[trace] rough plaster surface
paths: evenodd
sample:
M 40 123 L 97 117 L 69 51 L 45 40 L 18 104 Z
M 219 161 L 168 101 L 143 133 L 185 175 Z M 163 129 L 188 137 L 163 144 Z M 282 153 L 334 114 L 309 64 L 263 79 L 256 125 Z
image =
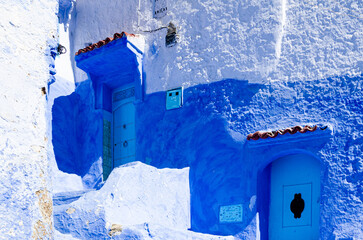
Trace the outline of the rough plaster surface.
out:
M 181 109 L 165 111 L 165 92 L 148 95 L 143 103 L 137 105 L 137 119 L 139 123 L 137 131 L 138 160 L 146 161 L 155 167 L 190 167 L 190 175 L 192 230 L 208 233 L 245 235 L 251 238 L 255 233 L 245 234 L 255 224 L 256 206 L 251 199 L 256 198 L 257 176 L 274 156 L 284 152 L 303 151 L 316 156 L 321 162 L 322 167 L 321 178 L 321 214 L 320 235 L 322 239 L 331 239 L 347 237 L 362 237 L 362 216 L 353 213 L 362 211 L 362 145 L 362 88 L 363 80 L 360 76 L 355 78 L 341 77 L 309 81 L 287 82 L 276 82 L 270 85 L 252 84 L 232 79 L 185 89 L 184 94 L 184 104 Z M 328 125 L 332 134 L 323 131 L 298 135 L 289 140 L 289 136 L 280 136 L 264 146 L 270 140 L 247 141 L 245 136 L 256 131 L 274 130 L 305 124 L 319 124 Z M 219 205 L 240 204 L 244 207 L 244 221 L 240 224 L 219 224 L 218 219 Z M 323 133 L 332 136 L 326 136 L 324 141 L 320 140 Z M 263 145 L 251 148 L 256 142 Z M 310 140 L 304 140 L 307 135 Z
M 71 44 L 73 53 L 88 43 L 93 43 L 111 36 L 116 32 L 126 31 L 145 35 L 147 45 L 145 52 L 144 71 L 146 75 L 146 92 L 150 93 L 182 86 L 186 87 L 230 78 L 239 79 L 246 79 L 250 82 L 260 83 L 279 80 L 310 80 L 343 75 L 356 75 L 362 72 L 362 23 L 359 17 L 362 8 L 357 1 L 291 1 L 285 0 L 263 1 L 240 1 L 186 0 L 167 1 L 168 14 L 160 19 L 152 19 L 153 1 L 112 1 L 102 2 L 95 0 L 77 0 L 74 17 L 70 24 L 72 36 Z M 166 26 L 173 21 L 179 35 L 179 43 L 170 49 L 165 47 L 166 28 L 152 33 L 144 32 Z M 83 81 L 88 77 L 79 70 L 76 70 L 76 81 Z
M 53 229 L 51 187 L 48 173 L 46 115 L 46 97 L 42 90 L 42 86 L 46 89 L 49 78 L 49 54 L 49 40 L 56 38 L 57 32 L 57 0 L 37 0 L 35 1 L 0 1 L 0 89 L 0 209 L 0 239 L 40 239 L 51 238 Z
M 95 110 L 94 95 L 92 88 L 91 81 L 86 81 L 79 85 L 75 92 L 65 96 L 61 96 L 55 99 L 52 108 L 52 144 L 54 151 L 56 165 L 56 169 L 61 171 L 58 176 L 61 177 L 57 180 L 66 180 L 66 176 L 62 179 L 61 175 L 70 174 L 68 177 L 75 175 L 82 176 L 83 188 L 93 188 L 102 181 L 102 115 L 100 110 Z
M 362 216 L 354 213 L 362 212 L 362 107 L 362 24 L 358 16 L 361 8 L 356 1 L 333 2 L 263 1 L 242 2 L 208 1 L 176 1 L 168 3 L 168 15 L 158 20 L 152 19 L 152 1 L 110 1 L 106 2 L 78 0 L 70 22 L 71 40 L 71 51 L 75 51 L 89 43 L 98 41 L 121 31 L 144 34 L 146 41 L 143 66 L 147 94 L 142 102 L 137 103 L 137 160 L 150 164 L 159 168 L 168 167 L 177 168 L 190 167 L 191 215 L 192 230 L 201 232 L 227 235 L 233 234 L 240 239 L 252 239 L 266 236 L 262 229 L 258 229 L 259 223 L 264 221 L 257 212 L 258 194 L 258 173 L 271 162 L 271 157 L 252 158 L 248 155 L 251 143 L 245 141 L 246 135 L 259 130 L 274 130 L 298 125 L 315 124 L 328 125 L 330 130 L 323 143 L 317 140 L 320 133 L 306 134 L 308 141 L 297 135 L 295 141 L 286 136 L 286 151 L 290 149 L 309 152 L 322 161 L 322 180 L 320 230 L 321 239 L 358 239 L 362 237 Z M 79 113 L 83 123 L 76 125 L 88 141 L 80 151 L 91 153 L 94 146 L 100 146 L 101 140 L 94 135 L 100 128 L 96 111 L 92 111 L 92 88 L 86 80 L 78 91 L 82 99 L 80 103 L 86 110 Z M 218 224 L 219 205 L 243 204 L 243 222 L 236 224 Z M 157 92 L 184 85 L 184 105 L 181 109 L 165 111 L 165 92 Z M 180 42 L 172 48 L 165 48 L 166 29 L 151 33 L 141 32 L 167 25 L 171 20 L 177 27 Z M 87 165 L 91 182 L 100 176 L 100 149 L 95 149 Z M 260 153 L 273 153 L 273 149 L 282 151 L 278 136 L 270 147 L 260 147 Z M 76 83 L 88 79 L 84 73 L 76 69 Z M 124 237 L 141 238 L 142 234 L 124 230 Z M 100 216 L 94 226 L 103 225 L 105 217 Z M 85 115 L 91 113 L 92 117 L 88 120 Z
M 138 225 L 149 224 L 161 224 L 164 228 L 182 231 L 190 228 L 190 204 L 189 183 L 188 179 L 189 175 L 189 169 L 158 169 L 139 162 L 135 162 L 115 169 L 111 174 L 103 187 L 97 191 L 91 191 L 87 193 L 78 200 L 68 205 L 60 205 L 55 207 L 55 226 L 57 230 L 64 234 L 72 233 L 72 236 L 83 239 L 109 239 L 108 235 L 110 231 L 113 233 L 112 226 L 116 224 L 121 225 L 116 229 L 132 228 Z
M 49 148 L 53 150 L 48 152 L 49 163 L 52 181 L 53 193 L 83 190 L 83 185 L 81 177 L 75 174 L 72 166 L 68 166 L 67 171 L 63 172 L 63 165 L 59 166 L 57 160 L 65 165 L 70 161 L 74 161 L 75 157 L 73 148 L 77 146 L 70 140 L 74 139 L 75 125 L 68 125 L 70 120 L 74 121 L 74 117 L 75 113 L 73 105 L 68 105 L 68 107 L 64 107 L 64 102 L 62 108 L 53 102 L 58 102 L 74 92 L 75 88 L 74 82 L 71 82 L 66 79 L 61 77 L 62 75 L 57 71 L 55 77 L 56 81 L 49 86 L 47 98 L 47 112 Z M 58 135 L 54 128 L 63 131 L 62 138 L 58 138 Z M 55 64 L 59 70 L 61 64 L 56 65 L 58 61 L 64 57 L 62 56 L 57 56 Z M 69 101 L 74 100 L 74 97 L 69 97 Z M 68 136 L 64 142 L 64 135 Z M 55 114 L 56 118 L 52 119 Z M 60 151 L 64 154 L 59 154 Z M 56 159 L 56 157 L 62 159 Z
M 145 96 L 144 101 L 136 104 L 137 114 L 137 160 L 161 168 L 177 168 L 190 167 L 189 179 L 191 198 L 191 229 L 198 232 L 228 235 L 233 234 L 239 239 L 253 239 L 261 233 L 262 240 L 267 233 L 259 228 L 259 222 L 265 222 L 264 214 L 260 220 L 257 216 L 256 198 L 260 201 L 257 190 L 260 183 L 257 175 L 280 153 L 291 154 L 297 151 L 312 154 L 321 161 L 322 170 L 321 174 L 320 235 L 322 239 L 358 238 L 362 236 L 362 216 L 354 213 L 362 211 L 362 161 L 361 157 L 362 147 L 362 76 L 352 78 L 345 76 L 309 81 L 286 82 L 282 81 L 269 84 L 251 84 L 246 81 L 229 79 L 214 83 L 187 88 L 184 92 L 184 103 L 183 108 L 165 111 L 165 91 Z M 320 124 L 329 126 L 328 130 L 310 133 L 280 136 L 272 140 L 247 141 L 245 136 L 258 130 L 265 131 L 307 124 Z M 218 224 L 219 205 L 243 204 L 243 222 L 236 224 Z M 83 215 L 95 224 L 92 229 L 105 225 L 106 217 L 102 215 L 94 216 Z M 90 234 L 69 229 L 66 224 L 77 220 L 64 218 L 58 228 L 63 231 L 78 232 L 75 234 Z M 95 128 L 98 123 L 91 119 L 85 125 L 88 130 L 93 123 Z M 124 231 L 122 236 L 134 236 L 135 232 Z M 90 145 L 101 144 L 95 137 Z M 91 169 L 89 174 L 99 173 Z M 92 201 L 86 203 L 93 207 Z

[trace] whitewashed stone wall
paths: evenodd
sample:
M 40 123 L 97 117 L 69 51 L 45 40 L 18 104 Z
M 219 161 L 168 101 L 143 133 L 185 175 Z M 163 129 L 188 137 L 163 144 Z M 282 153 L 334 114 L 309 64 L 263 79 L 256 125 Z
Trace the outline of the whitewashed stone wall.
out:
M 57 0 L 24 0 L 8 1 L 0 0 L 0 239 L 52 239 L 53 229 L 52 200 L 50 191 L 51 187 L 48 174 L 46 111 L 46 96 L 42 88 L 47 89 L 47 82 L 49 78 L 49 58 L 45 55 L 49 53 L 49 42 L 57 38 Z
M 138 105 L 139 119 L 145 130 L 140 132 L 139 150 L 142 160 L 157 159 L 152 163 L 164 167 L 174 163 L 173 167 L 194 155 L 196 146 L 203 141 L 211 144 L 203 146 L 199 152 L 205 154 L 205 165 L 198 154 L 198 165 L 191 166 L 191 176 L 206 176 L 211 172 L 211 162 L 219 170 L 219 161 L 223 162 L 225 142 L 221 141 L 221 147 L 215 147 L 215 140 L 224 134 L 226 124 L 232 130 L 230 134 L 242 141 L 247 134 L 260 130 L 279 129 L 290 126 L 321 123 L 331 126 L 333 130 L 333 139 L 320 153 L 325 170 L 321 202 L 321 239 L 352 239 L 361 235 L 360 218 L 354 215 L 361 204 L 360 184 L 361 160 L 360 156 L 362 139 L 360 128 L 362 75 L 362 24 L 359 13 L 360 9 L 356 0 L 340 1 L 301 1 L 285 0 L 267 1 L 249 1 L 185 0 L 167 1 L 167 15 L 154 19 L 153 1 L 125 0 L 112 1 L 78 0 L 70 23 L 71 49 L 73 53 L 79 49 L 122 31 L 141 34 L 146 38 L 146 46 L 143 62 L 147 96 L 146 101 Z M 171 115 L 164 114 L 165 95 L 161 91 L 181 86 L 185 87 L 183 108 Z M 202 209 L 208 209 L 221 204 L 214 200 L 216 190 L 210 190 L 211 198 L 206 194 L 201 183 L 200 199 L 194 198 L 196 191 L 192 193 L 191 207 L 200 216 L 207 219 Z M 166 27 L 171 21 L 176 26 L 179 37 L 178 44 L 170 48 L 165 46 Z M 238 235 L 241 239 L 253 239 L 258 220 L 252 220 Z M 196 138 L 191 137 L 191 148 L 179 149 L 177 143 L 188 142 L 184 136 L 191 136 L 191 126 L 201 130 Z M 255 194 L 251 189 L 251 193 L 238 199 L 244 199 L 246 216 L 253 216 L 255 209 L 249 205 Z M 206 182 L 217 189 L 235 185 L 220 181 L 216 184 L 211 177 L 205 177 Z M 234 175 L 230 174 L 220 174 L 226 182 L 229 175 L 232 183 L 239 182 L 233 177 L 243 178 L 239 172 Z M 87 79 L 85 73 L 75 67 L 77 83 Z M 217 226 L 217 210 L 210 213 L 209 223 L 214 218 Z M 195 230 L 204 232 L 211 227 L 200 224 Z M 247 179 L 248 185 L 252 190 L 257 182 Z M 81 95 L 86 96 L 92 90 L 89 86 L 86 92 L 83 87 Z M 160 156 L 160 143 L 164 144 L 166 151 Z M 220 121 L 209 122 L 219 114 Z M 211 146 L 222 150 L 218 155 Z M 211 161 L 210 156 L 219 156 L 215 161 Z M 209 85 L 191 86 L 213 82 Z M 174 133 L 176 126 L 179 134 Z M 213 149 L 213 153 L 208 153 L 209 149 Z M 198 190 L 198 184 L 192 185 Z M 238 150 L 235 154 L 243 155 Z M 208 166 L 203 173 L 203 166 Z M 237 194 L 230 197 L 237 199 Z M 196 169 L 201 171 L 194 174 Z M 216 129 L 224 133 L 219 134 Z
M 313 80 L 342 75 L 356 76 L 362 72 L 362 26 L 359 14 L 360 10 L 357 0 L 339 1 L 331 1 L 259 0 L 249 1 L 183 0 L 167 1 L 167 15 L 161 18 L 153 18 L 153 1 L 113 1 L 107 4 L 97 0 L 78 0 L 76 8 L 77 16 L 71 24 L 73 31 L 73 53 L 88 43 L 96 42 L 121 31 L 143 34 L 147 40 L 144 62 L 144 69 L 146 76 L 147 93 L 155 92 L 180 86 L 186 87 L 198 84 L 212 82 L 230 78 L 246 80 L 250 82 L 264 83 L 279 80 L 295 81 L 302 80 Z M 172 21 L 176 26 L 180 39 L 178 44 L 171 48 L 165 47 L 166 28 L 152 33 L 144 32 L 166 26 Z M 76 80 L 83 81 L 87 76 L 77 69 Z

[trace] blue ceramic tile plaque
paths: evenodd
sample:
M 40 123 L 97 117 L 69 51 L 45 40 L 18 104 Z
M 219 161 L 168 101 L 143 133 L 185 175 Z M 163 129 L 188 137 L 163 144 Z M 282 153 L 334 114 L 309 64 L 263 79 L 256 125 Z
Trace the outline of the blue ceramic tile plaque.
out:
M 219 220 L 220 223 L 229 223 L 242 222 L 243 211 L 243 207 L 242 204 L 238 204 L 236 205 L 232 205 L 222 206 L 220 207 Z

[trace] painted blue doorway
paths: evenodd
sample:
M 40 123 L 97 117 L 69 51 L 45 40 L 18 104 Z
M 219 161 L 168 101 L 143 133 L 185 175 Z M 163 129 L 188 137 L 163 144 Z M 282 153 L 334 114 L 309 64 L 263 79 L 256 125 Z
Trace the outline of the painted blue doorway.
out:
M 319 239 L 319 228 L 320 184 L 320 162 L 309 155 L 300 155 L 292 155 L 286 156 L 275 161 L 271 165 L 271 174 L 269 217 L 269 240 L 315 240 Z
M 129 162 L 135 161 L 135 145 L 136 141 L 135 130 L 135 108 L 134 104 L 135 96 L 135 90 L 134 86 L 130 86 L 117 89 L 113 92 L 113 166 L 114 168 Z

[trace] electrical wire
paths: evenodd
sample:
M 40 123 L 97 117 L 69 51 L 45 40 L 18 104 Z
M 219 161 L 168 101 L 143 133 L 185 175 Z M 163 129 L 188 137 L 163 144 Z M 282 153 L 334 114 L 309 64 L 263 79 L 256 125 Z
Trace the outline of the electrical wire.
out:
M 167 29 L 169 27 L 166 26 L 161 27 L 156 29 L 150 30 L 143 30 L 139 29 L 139 31 L 149 33 L 155 32 L 163 29 Z
M 138 14 L 137 25 L 138 31 L 145 33 L 151 33 L 156 32 L 163 29 L 167 29 L 168 28 L 167 26 L 163 26 L 155 29 L 149 30 L 142 30 L 140 27 L 140 22 L 141 6 L 141 0 L 139 0 L 138 9 Z

